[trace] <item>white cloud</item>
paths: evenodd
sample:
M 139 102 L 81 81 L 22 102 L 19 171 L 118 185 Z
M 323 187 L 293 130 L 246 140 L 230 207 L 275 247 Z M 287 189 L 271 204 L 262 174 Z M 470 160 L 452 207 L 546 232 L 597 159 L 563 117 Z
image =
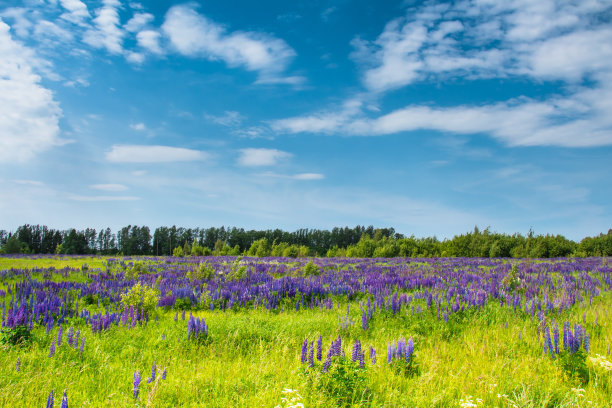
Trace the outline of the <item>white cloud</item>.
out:
M 195 57 L 203 57 L 212 61 L 221 60 L 231 67 L 243 67 L 248 70 L 259 72 L 262 77 L 273 77 L 284 70 L 295 55 L 295 51 L 282 40 L 260 32 L 227 32 L 226 28 L 214 22 L 194 10 L 194 5 L 180 5 L 172 7 L 167 13 L 162 28 L 175 50 L 184 55 Z
M 0 17 L 6 19 L 12 20 L 14 22 L 11 26 L 17 36 L 20 37 L 25 38 L 29 36 L 31 28 L 34 25 L 26 15 L 28 14 L 28 10 L 25 8 L 14 7 L 12 8 L 8 8 L 4 10 L 0 13 Z
M 124 191 L 128 189 L 128 187 L 124 185 L 120 184 L 93 184 L 95 185 L 90 185 L 90 188 L 103 191 L 108 191 L 115 192 Z
M 160 45 L 160 39 L 161 35 L 159 32 L 151 30 L 142 30 L 137 35 L 137 41 L 139 46 L 147 50 L 152 53 L 157 54 L 162 54 L 163 51 Z
M 155 145 L 113 145 L 110 151 L 106 153 L 106 159 L 111 162 L 132 163 L 155 163 L 170 162 L 193 161 L 204 160 L 209 156 L 204 152 L 190 149 Z
M 208 114 L 204 114 L 204 117 L 208 120 L 216 124 L 227 127 L 235 127 L 240 126 L 242 122 L 247 118 L 236 111 L 225 111 L 223 115 L 217 116 Z
M 154 16 L 149 13 L 135 13 L 131 19 L 124 26 L 126 31 L 134 33 L 142 30 L 143 28 L 154 20 Z
M 601 77 L 602 85 L 598 88 L 581 88 L 568 97 L 552 98 L 546 101 L 535 101 L 526 98 L 484 106 L 463 105 L 441 108 L 426 106 L 411 105 L 374 118 L 366 116 L 361 110 L 341 110 L 278 120 L 270 124 L 273 130 L 283 133 L 326 133 L 359 136 L 385 135 L 426 129 L 461 134 L 485 133 L 510 146 L 551 146 L 580 147 L 612 145 L 612 117 L 609 113 L 612 109 L 612 74 Z
M 559 78 L 569 80 L 580 80 L 585 76 L 610 67 L 611 31 L 603 16 L 610 8 L 609 2 L 597 0 L 587 2 L 542 0 L 536 2 L 519 0 L 496 2 L 473 0 L 462 0 L 453 5 L 436 4 L 410 8 L 405 17 L 393 20 L 387 24 L 382 33 L 373 41 L 353 39 L 353 58 L 364 66 L 363 83 L 370 91 L 381 92 L 401 87 L 436 76 L 457 76 L 471 78 L 505 77 L 512 75 L 527 75 L 540 79 Z
M 302 173 L 290 175 L 271 172 L 266 172 L 259 174 L 260 176 L 276 178 L 284 179 L 288 179 L 301 181 L 320 180 L 324 179 L 326 177 L 320 173 Z
M 95 28 L 90 28 L 84 35 L 83 41 L 94 48 L 104 48 L 111 54 L 123 54 L 123 38 L 125 34 L 121 28 L 118 10 L 120 4 L 118 0 L 103 0 L 103 7 L 96 10 L 96 16 L 94 20 Z
M 67 197 L 70 200 L 84 202 L 99 202 L 122 201 L 135 201 L 140 199 L 139 197 L 131 196 L 86 196 L 80 195 L 68 194 Z
M 240 166 L 250 166 L 254 167 L 261 166 L 271 166 L 276 164 L 279 160 L 286 159 L 293 155 L 289 153 L 275 149 L 257 148 L 240 149 L 240 156 L 237 161 Z
M 355 51 L 351 56 L 364 66 L 363 83 L 372 96 L 413 83 L 433 79 L 440 81 L 452 76 L 470 79 L 496 77 L 525 77 L 537 80 L 564 80 L 568 86 L 563 94 L 550 96 L 544 100 L 521 98 L 499 102 L 489 105 L 465 105 L 442 107 L 410 105 L 376 117 L 352 100 L 351 110 L 344 107 L 274 121 L 269 124 L 275 132 L 298 133 L 305 132 L 350 135 L 382 135 L 426 129 L 463 134 L 485 133 L 510 146 L 554 146 L 577 147 L 612 145 L 612 61 L 612 30 L 602 14 L 606 10 L 612 13 L 612 6 L 604 1 L 558 3 L 550 0 L 532 2 L 517 0 L 502 2 L 464 0 L 453 4 L 431 4 L 408 9 L 406 17 L 390 21 L 375 41 L 353 40 Z
M 139 123 L 131 124 L 130 123 L 130 128 L 137 131 L 142 131 L 146 130 L 146 127 L 144 123 L 140 122 Z
M 9 26 L 0 20 L 0 83 L 0 162 L 23 162 L 30 159 L 40 152 L 64 143 L 59 137 L 59 122 L 62 112 L 51 91 L 40 85 L 41 78 L 34 73 L 35 69 L 46 66 L 46 62 L 41 60 L 28 48 L 15 41 L 11 38 Z
M 84 25 L 86 20 L 90 19 L 90 15 L 86 5 L 79 0 L 60 0 L 62 7 L 68 11 L 61 15 L 61 18 L 68 21 L 78 25 Z
M 298 180 L 320 180 L 325 178 L 323 174 L 317 173 L 302 173 L 294 175 L 293 174 L 292 178 Z

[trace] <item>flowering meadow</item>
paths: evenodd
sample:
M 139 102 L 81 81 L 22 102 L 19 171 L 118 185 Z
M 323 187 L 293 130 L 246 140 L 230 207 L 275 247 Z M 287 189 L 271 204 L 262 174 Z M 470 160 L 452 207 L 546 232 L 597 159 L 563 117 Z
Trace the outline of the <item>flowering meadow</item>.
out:
M 394 258 L 389 259 L 201 257 L 110 257 L 4 256 L 0 258 L 0 301 L 2 305 L 0 341 L 0 406 L 23 407 L 351 407 L 612 407 L 612 263 L 606 258 L 564 259 Z

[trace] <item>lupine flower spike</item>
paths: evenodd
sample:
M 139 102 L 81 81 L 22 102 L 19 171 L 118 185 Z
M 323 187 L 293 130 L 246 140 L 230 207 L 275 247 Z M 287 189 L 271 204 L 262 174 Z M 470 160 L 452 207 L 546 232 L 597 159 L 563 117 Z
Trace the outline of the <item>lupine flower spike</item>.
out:
M 141 377 L 140 373 L 136 370 L 134 373 L 134 377 L 133 384 L 134 385 L 133 392 L 133 398 L 135 401 L 138 396 L 139 392 L 139 387 L 141 379 Z
M 154 381 L 155 380 L 156 372 L 156 364 L 157 363 L 153 362 L 151 376 L 147 381 L 147 383 L 150 383 Z
M 59 408 L 68 408 L 68 402 L 66 392 L 65 391 L 62 398 L 61 407 Z
M 48 397 L 46 408 L 53 408 L 54 399 L 53 395 L 53 391 L 51 391 Z

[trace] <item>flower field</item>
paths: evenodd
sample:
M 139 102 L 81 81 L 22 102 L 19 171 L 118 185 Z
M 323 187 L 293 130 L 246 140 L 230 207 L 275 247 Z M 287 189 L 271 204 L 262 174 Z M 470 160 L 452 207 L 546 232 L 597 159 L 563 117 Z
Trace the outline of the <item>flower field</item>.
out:
M 612 407 L 612 263 L 603 258 L 532 260 L 483 259 L 466 258 L 318 259 L 216 257 L 146 257 L 128 258 L 86 257 L 0 256 L 0 301 L 2 305 L 0 344 L 0 406 L 28 407 L 101 406 L 128 407 L 328 407 L 338 406 L 407 407 Z

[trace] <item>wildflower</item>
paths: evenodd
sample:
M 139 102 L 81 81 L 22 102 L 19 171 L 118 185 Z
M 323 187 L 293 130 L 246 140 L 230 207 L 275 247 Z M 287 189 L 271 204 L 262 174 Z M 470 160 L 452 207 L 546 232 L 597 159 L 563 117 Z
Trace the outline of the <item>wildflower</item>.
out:
M 311 342 L 308 359 L 308 364 L 310 367 L 314 367 L 314 342 Z
M 372 345 L 371 347 L 370 345 L 370 357 L 373 365 L 374 364 L 375 366 L 376 362 L 376 352 Z
M 61 346 L 62 339 L 63 333 L 62 326 L 60 325 L 59 327 L 57 341 L 57 346 Z
M 302 346 L 301 355 L 301 363 L 304 364 L 307 362 L 308 344 L 308 343 L 307 339 L 305 339 Z
M 147 381 L 147 383 L 150 383 L 154 381 L 156 374 L 156 364 L 157 363 L 153 362 L 151 376 Z
M 46 408 L 53 408 L 54 399 L 53 395 L 53 391 L 51 391 L 48 397 Z
M 133 384 L 134 385 L 133 392 L 133 399 L 136 400 L 138 396 L 139 391 L 139 387 L 141 379 L 141 377 L 140 373 L 136 370 L 134 373 L 134 377 Z
M 320 335 L 317 342 L 317 352 L 316 356 L 318 361 L 321 361 L 322 357 L 322 338 Z M 608 353 L 609 355 L 609 352 Z
M 16 371 L 19 372 L 20 370 L 21 363 L 19 358 L 18 357 L 16 364 Z
M 48 357 L 52 357 L 54 355 L 55 351 L 55 344 L 56 343 L 52 342 L 50 347 Z
M 164 380 L 166 379 L 167 373 L 167 368 L 164 368 L 163 372 L 162 373 L 161 379 Z
M 85 338 L 83 335 L 83 338 L 81 340 L 80 350 L 80 354 L 82 354 L 84 349 L 85 343 Z
M 59 408 L 68 408 L 68 402 L 66 392 L 65 391 L 62 398 L 61 407 Z

